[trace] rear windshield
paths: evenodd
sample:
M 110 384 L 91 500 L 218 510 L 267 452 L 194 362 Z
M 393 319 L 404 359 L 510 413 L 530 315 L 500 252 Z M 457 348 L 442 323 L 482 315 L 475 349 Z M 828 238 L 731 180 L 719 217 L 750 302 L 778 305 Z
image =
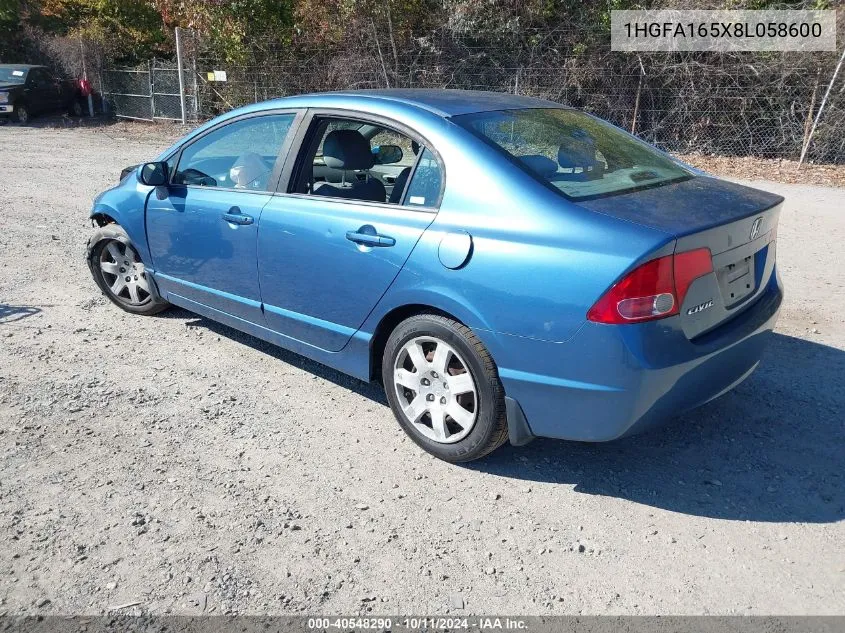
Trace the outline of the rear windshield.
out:
M 0 84 L 21 84 L 25 83 L 27 73 L 27 69 L 23 68 L 4 67 L 0 67 Z
M 576 110 L 564 109 L 516 109 L 478 113 L 453 117 L 454 121 L 514 158 L 527 171 L 573 200 L 609 195 L 649 187 L 658 186 L 690 177 L 689 173 L 674 162 L 648 146 L 635 140 L 611 125 Z

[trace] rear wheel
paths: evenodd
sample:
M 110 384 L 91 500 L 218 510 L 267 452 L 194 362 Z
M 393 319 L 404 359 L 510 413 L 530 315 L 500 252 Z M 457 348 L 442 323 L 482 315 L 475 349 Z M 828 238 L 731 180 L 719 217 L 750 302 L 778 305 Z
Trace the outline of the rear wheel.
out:
M 18 104 L 14 106 L 13 115 L 13 120 L 18 123 L 24 124 L 28 123 L 31 117 L 28 108 L 23 104 Z
M 73 99 L 70 103 L 68 107 L 68 113 L 72 116 L 76 117 L 80 117 L 84 115 L 84 110 L 82 102 L 78 99 Z
M 438 458 L 452 462 L 469 461 L 483 457 L 503 444 L 507 440 L 504 394 L 493 359 L 484 345 L 469 328 L 451 319 L 437 315 L 425 314 L 412 317 L 398 325 L 388 339 L 382 363 L 382 375 L 388 401 L 399 423 L 414 442 Z
M 150 315 L 159 313 L 170 305 L 158 296 L 152 282 L 147 275 L 144 264 L 123 228 L 116 224 L 108 224 L 97 231 L 89 240 L 88 253 L 88 264 L 96 283 L 107 297 L 114 303 L 123 309 L 134 314 Z

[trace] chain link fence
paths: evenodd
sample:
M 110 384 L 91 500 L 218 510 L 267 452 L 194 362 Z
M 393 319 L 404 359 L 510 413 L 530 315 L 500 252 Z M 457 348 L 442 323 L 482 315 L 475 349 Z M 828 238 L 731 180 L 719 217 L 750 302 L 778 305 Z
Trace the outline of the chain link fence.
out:
M 252 42 L 250 51 L 232 58 L 219 54 L 209 40 L 188 31 L 182 41 L 187 119 L 200 121 L 244 104 L 302 92 L 372 88 L 452 88 L 499 91 L 537 96 L 581 108 L 617 125 L 670 152 L 797 159 L 808 142 L 807 161 L 845 164 L 845 72 L 838 75 L 810 143 L 811 127 L 834 71 L 840 53 L 612 53 L 607 32 L 568 28 L 483 35 L 442 30 L 417 37 L 400 37 L 370 21 L 350 27 L 342 40 L 327 42 L 295 37 L 284 43 L 276 41 Z M 151 66 L 150 116 L 137 118 L 179 118 L 178 75 L 171 65 L 169 77 L 154 61 Z M 119 115 L 143 103 L 142 98 L 108 89 Z M 839 42 L 845 41 L 840 21 Z
M 183 80 L 180 86 L 178 65 L 174 62 L 154 58 L 146 64 L 132 68 L 115 68 L 103 71 L 102 78 L 104 94 L 118 117 L 151 121 L 158 120 L 187 121 L 194 122 L 198 120 L 195 74 L 192 69 L 182 69 Z

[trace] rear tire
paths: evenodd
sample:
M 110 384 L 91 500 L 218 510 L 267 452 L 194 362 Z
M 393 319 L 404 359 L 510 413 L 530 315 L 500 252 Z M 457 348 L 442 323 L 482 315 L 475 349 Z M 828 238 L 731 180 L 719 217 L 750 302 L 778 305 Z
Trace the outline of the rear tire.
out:
M 87 251 L 87 262 L 95 281 L 103 293 L 114 303 L 127 312 L 143 315 L 154 315 L 168 308 L 170 304 L 159 296 L 154 283 L 146 273 L 143 262 L 125 230 L 120 225 L 112 223 L 99 228 L 89 239 Z
M 71 102 L 68 107 L 68 112 L 70 116 L 77 117 L 82 117 L 84 113 L 83 103 L 78 99 L 74 98 Z
M 506 442 L 508 435 L 503 388 L 494 362 L 489 352 L 471 329 L 453 319 L 433 314 L 423 314 L 408 318 L 397 326 L 388 339 L 382 361 L 382 376 L 387 398 L 393 412 L 403 429 L 416 444 L 439 459 L 453 463 L 470 461 L 484 457 Z

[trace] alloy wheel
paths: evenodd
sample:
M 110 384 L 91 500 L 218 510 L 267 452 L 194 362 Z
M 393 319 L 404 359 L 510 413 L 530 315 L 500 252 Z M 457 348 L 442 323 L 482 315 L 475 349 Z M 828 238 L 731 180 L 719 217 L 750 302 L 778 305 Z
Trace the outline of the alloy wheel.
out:
M 478 394 L 475 382 L 466 362 L 451 345 L 435 337 L 426 336 L 413 338 L 403 345 L 396 358 L 393 374 L 395 389 L 403 414 L 422 435 L 435 442 L 448 444 L 458 442 L 469 434 L 476 422 L 478 413 Z
M 149 301 L 151 297 L 149 282 L 146 275 L 144 265 L 137 256 L 133 248 L 117 240 L 110 240 L 101 251 L 99 262 L 101 272 L 110 292 L 122 302 L 132 306 L 140 306 Z

